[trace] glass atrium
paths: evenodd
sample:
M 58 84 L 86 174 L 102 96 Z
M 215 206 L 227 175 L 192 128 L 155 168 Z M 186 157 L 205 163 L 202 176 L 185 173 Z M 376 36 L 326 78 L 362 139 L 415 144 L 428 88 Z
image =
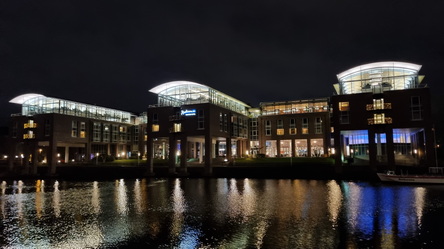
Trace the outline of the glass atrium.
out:
M 338 94 L 353 94 L 367 92 L 379 93 L 384 91 L 395 90 L 400 90 L 413 88 L 417 88 L 421 82 L 423 77 L 418 75 L 421 65 L 402 62 L 379 62 L 375 63 L 371 63 L 352 68 L 337 75 L 339 82 L 335 87 Z
M 207 86 L 197 83 L 185 81 L 175 81 L 171 82 L 165 83 L 151 89 L 150 92 L 158 94 L 158 106 L 170 106 L 179 107 L 183 105 L 209 103 L 217 105 L 241 114 L 247 115 L 250 106 L 236 99 L 218 91 Z
M 56 113 L 81 117 L 124 123 L 131 123 L 131 118 L 132 114 L 128 112 L 92 105 L 80 103 L 72 101 L 49 97 L 38 94 L 25 94 L 16 97 L 9 102 L 22 105 L 22 115 L 27 116 L 32 116 L 37 114 Z
M 321 99 L 300 100 L 280 102 L 269 102 L 259 103 L 262 111 L 262 115 L 270 115 L 293 114 L 301 113 L 322 112 L 329 112 L 328 99 L 326 98 L 319 98 Z

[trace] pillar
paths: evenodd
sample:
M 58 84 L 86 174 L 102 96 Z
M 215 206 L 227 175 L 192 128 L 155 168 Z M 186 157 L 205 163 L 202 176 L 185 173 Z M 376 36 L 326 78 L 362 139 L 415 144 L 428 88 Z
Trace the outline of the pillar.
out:
M 147 169 L 145 173 L 145 175 L 154 175 L 153 167 L 153 163 L 154 149 L 153 139 L 150 135 L 147 140 L 147 150 L 146 154 L 147 160 Z
M 226 138 L 226 157 L 228 161 L 231 161 L 232 157 L 231 146 L 231 138 L 227 137 L 229 138 Z
M 69 163 L 69 146 L 65 146 L 65 158 L 64 159 L 65 163 Z
M 394 170 L 396 169 L 395 164 L 394 148 L 393 139 L 393 129 L 389 128 L 388 128 L 386 132 L 386 137 L 387 155 L 387 164 L 390 170 Z
M 169 164 L 168 162 L 169 168 L 169 173 L 171 174 L 175 174 L 176 172 L 175 168 L 176 164 L 176 156 L 177 146 L 177 142 L 174 136 L 172 135 L 170 136 L 169 137 Z
M 56 174 L 57 160 L 57 142 L 56 142 L 53 137 L 49 142 L 48 155 L 48 160 L 49 170 L 48 174 L 50 175 L 54 175 Z
M 212 139 L 210 135 L 206 133 L 205 138 L 205 166 L 204 173 L 207 177 L 208 176 L 212 175 Z
M 187 174 L 187 157 L 188 153 L 187 152 L 188 146 L 187 135 L 186 137 L 185 135 L 181 137 L 180 144 L 180 153 L 181 151 L 180 158 L 180 168 L 179 170 L 182 175 Z

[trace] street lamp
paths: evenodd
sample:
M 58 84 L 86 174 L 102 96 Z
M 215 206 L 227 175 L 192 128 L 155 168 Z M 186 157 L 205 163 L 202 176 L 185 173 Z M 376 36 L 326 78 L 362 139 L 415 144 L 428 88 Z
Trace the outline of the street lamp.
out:
M 96 153 L 96 165 L 98 165 L 98 159 L 99 153 Z
M 139 167 L 140 154 L 140 152 L 137 153 L 138 158 L 137 156 L 138 161 L 138 165 Z

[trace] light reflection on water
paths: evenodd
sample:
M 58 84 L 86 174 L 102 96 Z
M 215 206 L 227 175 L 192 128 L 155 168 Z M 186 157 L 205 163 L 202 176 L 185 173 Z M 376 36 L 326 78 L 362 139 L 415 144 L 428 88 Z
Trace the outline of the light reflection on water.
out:
M 132 247 L 172 248 L 417 248 L 433 248 L 444 241 L 432 225 L 436 215 L 444 212 L 444 188 L 436 186 L 419 186 L 372 184 L 364 182 L 350 182 L 303 180 L 216 179 L 150 179 L 122 180 L 105 182 L 72 182 L 44 180 L 29 182 L 17 181 L 1 182 L 0 209 L 1 229 L 0 246 L 16 248 L 109 248 Z

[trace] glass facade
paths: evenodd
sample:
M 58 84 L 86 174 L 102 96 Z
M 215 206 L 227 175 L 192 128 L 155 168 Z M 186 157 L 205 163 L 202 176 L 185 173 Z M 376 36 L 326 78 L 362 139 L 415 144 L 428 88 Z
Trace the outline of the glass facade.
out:
M 329 110 L 328 99 L 322 98 L 323 99 L 300 100 L 281 102 L 272 102 L 260 103 L 261 109 L 262 110 L 261 115 L 270 115 L 293 114 L 305 113 L 320 112 L 325 112 Z
M 401 62 L 379 62 L 377 63 L 372 63 L 359 66 L 338 74 L 339 86 L 339 90 L 338 94 L 353 94 L 367 92 L 382 93 L 380 92 L 391 90 L 400 90 L 413 88 L 417 88 L 422 78 L 418 76 L 418 72 L 422 66 L 414 64 Z
M 62 114 L 108 121 L 126 123 L 130 123 L 132 114 L 128 112 L 113 109 L 80 103 L 72 101 L 49 97 L 37 94 L 26 94 L 17 97 L 10 101 L 12 103 L 22 104 L 22 115 L 27 116 L 32 116 L 37 114 L 56 113 Z
M 170 106 L 179 107 L 183 105 L 209 103 L 223 107 L 232 111 L 246 115 L 248 114 L 248 109 L 250 106 L 236 99 L 218 91 L 207 86 L 197 83 L 185 81 L 176 81 L 165 83 L 151 89 L 150 91 L 158 95 L 158 106 Z

